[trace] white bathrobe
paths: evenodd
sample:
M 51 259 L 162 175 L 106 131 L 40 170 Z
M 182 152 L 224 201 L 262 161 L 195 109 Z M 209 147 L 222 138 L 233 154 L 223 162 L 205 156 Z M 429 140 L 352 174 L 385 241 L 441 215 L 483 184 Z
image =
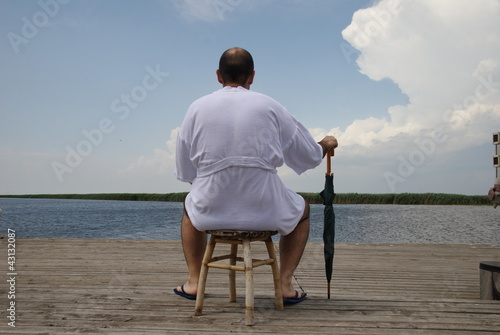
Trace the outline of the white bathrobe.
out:
M 292 117 L 286 108 L 270 97 L 244 88 L 227 86 L 197 100 L 189 108 L 178 135 L 176 147 L 176 175 L 179 180 L 192 183 L 191 190 L 185 201 L 186 210 L 195 228 L 201 231 L 216 229 L 251 230 L 277 230 L 281 235 L 286 235 L 293 231 L 303 214 L 305 204 L 303 198 L 293 191 L 286 188 L 278 176 L 276 169 L 284 163 L 299 174 L 320 164 L 322 160 L 322 148 L 312 137 L 305 127 Z

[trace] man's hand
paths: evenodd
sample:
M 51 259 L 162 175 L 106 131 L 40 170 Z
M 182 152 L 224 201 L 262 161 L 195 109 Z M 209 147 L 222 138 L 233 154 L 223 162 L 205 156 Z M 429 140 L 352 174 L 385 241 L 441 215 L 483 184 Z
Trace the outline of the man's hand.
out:
M 333 155 L 334 150 L 338 145 L 337 139 L 333 136 L 326 136 L 319 142 L 318 143 L 322 146 L 323 150 L 323 157 L 325 157 L 326 153 L 330 151 L 330 154 Z

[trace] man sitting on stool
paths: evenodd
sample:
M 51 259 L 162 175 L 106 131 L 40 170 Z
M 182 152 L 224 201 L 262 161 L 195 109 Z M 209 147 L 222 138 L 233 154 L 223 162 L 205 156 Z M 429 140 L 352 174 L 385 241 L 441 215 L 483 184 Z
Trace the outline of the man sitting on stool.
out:
M 183 249 L 188 268 L 188 278 L 185 284 L 174 289 L 175 293 L 190 299 L 196 298 L 200 269 L 207 241 L 205 230 L 230 230 L 277 231 L 282 235 L 280 241 L 280 273 L 282 292 L 285 302 L 300 302 L 306 298 L 306 294 L 297 292 L 292 285 L 293 274 L 301 259 L 309 234 L 309 205 L 300 195 L 286 188 L 278 176 L 276 168 L 285 164 L 299 174 L 318 166 L 327 152 L 337 147 L 337 140 L 332 136 L 327 136 L 317 144 L 307 129 L 288 112 L 285 107 L 270 97 L 250 90 L 255 75 L 253 59 L 249 52 L 240 48 L 231 48 L 222 54 L 216 75 L 223 88 L 192 103 L 187 112 L 177 137 L 176 152 L 176 175 L 179 180 L 193 184 L 185 201 L 181 229 Z

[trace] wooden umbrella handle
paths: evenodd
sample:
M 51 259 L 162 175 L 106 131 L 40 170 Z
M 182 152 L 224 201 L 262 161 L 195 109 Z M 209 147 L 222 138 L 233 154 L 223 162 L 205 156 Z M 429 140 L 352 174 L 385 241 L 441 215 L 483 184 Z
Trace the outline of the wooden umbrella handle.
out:
M 333 148 L 327 152 L 327 156 L 326 165 L 327 163 L 326 170 L 326 175 L 331 175 L 331 157 L 334 156 L 334 148 Z

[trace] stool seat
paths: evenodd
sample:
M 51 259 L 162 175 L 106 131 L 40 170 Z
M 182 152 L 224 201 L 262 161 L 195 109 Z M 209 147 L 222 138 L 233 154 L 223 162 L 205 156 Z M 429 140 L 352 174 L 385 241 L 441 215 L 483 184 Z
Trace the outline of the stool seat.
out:
M 259 237 L 268 237 L 276 235 L 279 232 L 275 231 L 248 231 L 228 230 L 209 230 L 205 232 L 207 233 L 214 236 L 220 237 L 235 238 L 250 237 L 254 238 Z
M 200 274 L 195 309 L 195 315 L 202 315 L 204 296 L 209 268 L 215 268 L 229 270 L 229 297 L 232 302 L 236 301 L 236 295 L 235 272 L 240 271 L 245 272 L 246 278 L 246 295 L 245 302 L 246 306 L 245 319 L 245 325 L 253 325 L 254 321 L 254 290 L 253 269 L 259 266 L 266 265 L 270 265 L 272 269 L 273 279 L 275 292 L 276 310 L 284 310 L 280 280 L 278 262 L 272 240 L 272 236 L 278 233 L 275 231 L 247 231 L 225 230 L 210 230 L 206 232 L 211 235 L 203 259 Z M 261 241 L 265 243 L 269 258 L 265 259 L 253 259 L 251 251 L 250 242 Z M 214 257 L 213 255 L 217 243 L 230 244 L 231 246 L 230 253 Z M 242 245 L 243 253 L 243 257 L 237 257 L 238 245 Z M 223 260 L 229 260 L 229 262 L 221 263 L 216 263 Z M 238 266 L 236 262 L 243 262 L 243 266 Z

